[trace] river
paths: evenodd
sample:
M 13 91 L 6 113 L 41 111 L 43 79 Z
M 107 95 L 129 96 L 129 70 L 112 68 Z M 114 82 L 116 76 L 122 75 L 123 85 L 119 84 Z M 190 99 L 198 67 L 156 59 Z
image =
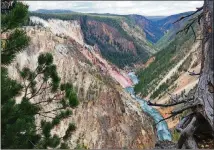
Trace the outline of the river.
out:
M 158 122 L 163 118 L 159 112 L 154 108 L 153 107 L 148 105 L 146 100 L 144 100 L 136 96 L 134 92 L 134 88 L 132 87 L 127 87 L 125 88 L 126 92 L 130 93 L 133 98 L 139 103 L 144 112 L 148 113 L 154 120 L 156 124 Z M 170 131 L 169 131 L 167 123 L 164 120 L 156 125 L 156 127 L 158 138 L 161 141 L 167 140 L 171 141 L 172 139 L 172 137 Z M 134 84 L 136 84 L 138 83 L 138 79 L 134 72 L 129 72 L 128 75 Z

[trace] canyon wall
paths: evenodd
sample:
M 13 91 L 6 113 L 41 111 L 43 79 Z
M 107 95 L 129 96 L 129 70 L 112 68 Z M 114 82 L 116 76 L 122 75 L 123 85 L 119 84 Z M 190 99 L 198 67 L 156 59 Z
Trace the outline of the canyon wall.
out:
M 70 122 L 74 123 L 77 127 L 76 131 L 73 132 L 71 137 L 66 142 L 70 148 L 74 148 L 78 145 L 96 149 L 105 148 L 153 148 L 156 141 L 156 135 L 152 119 L 145 114 L 140 108 L 138 104 L 129 94 L 124 91 L 123 87 L 132 85 L 131 81 L 126 77 L 125 73 L 107 61 L 100 55 L 99 50 L 96 46 L 92 47 L 84 43 L 80 26 L 78 21 L 65 21 L 55 20 L 51 19 L 48 23 L 44 21 L 43 26 L 37 26 L 25 27 L 26 32 L 31 39 L 31 43 L 24 51 L 17 55 L 17 56 L 13 63 L 8 67 L 8 71 L 11 78 L 16 79 L 21 82 L 19 75 L 17 70 L 27 66 L 31 69 L 35 69 L 37 65 L 37 59 L 40 53 L 49 52 L 53 54 L 54 60 L 54 64 L 56 64 L 58 72 L 62 82 L 71 82 L 76 90 L 80 104 L 77 108 L 73 110 L 73 114 L 70 118 L 65 119 L 57 126 L 52 130 L 52 134 L 57 134 L 61 138 L 64 134 Z M 53 104 L 42 106 L 47 111 L 57 107 Z M 49 119 L 41 116 L 36 116 L 36 120 L 38 125 L 42 119 Z M 37 97 L 32 101 L 36 101 L 43 97 Z M 17 97 L 17 103 L 20 101 Z

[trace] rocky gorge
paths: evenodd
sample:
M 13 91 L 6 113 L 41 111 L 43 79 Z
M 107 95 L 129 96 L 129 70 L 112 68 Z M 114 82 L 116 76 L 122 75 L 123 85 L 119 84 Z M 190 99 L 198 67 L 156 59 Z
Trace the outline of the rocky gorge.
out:
M 80 104 L 73 112 L 73 114 L 70 118 L 62 120 L 62 123 L 55 127 L 51 132 L 60 136 L 64 135 L 69 122 L 74 122 L 78 127 L 67 142 L 70 148 L 74 148 L 78 145 L 90 148 L 153 148 L 157 139 L 156 132 L 152 119 L 143 112 L 139 105 L 129 94 L 124 91 L 123 87 L 133 84 L 125 73 L 110 63 L 104 60 L 96 47 L 91 47 L 86 44 L 84 44 L 81 36 L 82 34 L 77 21 L 62 22 L 57 20 L 52 20 L 47 26 L 42 26 L 25 27 L 25 30 L 31 39 L 30 46 L 23 52 L 17 55 L 16 60 L 10 65 L 8 69 L 10 77 L 14 79 L 20 80 L 17 70 L 24 67 L 35 68 L 37 64 L 36 60 L 39 54 L 45 52 L 49 52 L 53 54 L 54 62 L 57 66 L 57 70 L 63 82 L 68 81 L 72 83 L 76 90 Z M 56 106 L 53 104 L 45 106 L 47 111 Z M 37 116 L 37 124 L 43 119 L 48 119 L 41 116 Z M 71 29 L 72 32 L 67 32 L 67 29 Z M 67 28 L 63 31 L 63 25 Z M 59 26 L 55 28 L 57 22 Z M 17 97 L 17 103 L 20 101 Z M 54 22 L 54 26 L 50 23 Z
M 170 110 L 164 110 L 149 106 L 147 102 L 151 95 L 174 76 L 175 72 L 181 68 L 191 56 L 191 65 L 195 64 L 198 58 L 192 52 L 199 49 L 199 41 L 191 47 L 186 47 L 192 40 L 182 41 L 182 36 L 175 37 L 180 41 L 180 47 L 168 51 L 177 54 L 169 60 L 177 61 L 176 68 L 164 72 L 166 76 L 157 87 L 152 89 L 155 85 L 157 81 L 164 76 L 159 76 L 157 80 L 153 74 L 150 74 L 142 77 L 139 71 L 150 67 L 160 60 L 159 55 L 163 58 L 168 55 L 167 49 L 159 52 L 159 49 L 150 43 L 149 40 L 156 41 L 162 35 L 163 30 L 159 31 L 160 26 L 145 18 L 134 15 L 132 16 L 102 17 L 95 15 L 82 16 L 64 15 L 46 15 L 36 14 L 36 16 L 31 15 L 29 25 L 23 28 L 31 40 L 30 45 L 22 53 L 18 54 L 14 62 L 8 68 L 9 76 L 13 79 L 17 80 L 21 82 L 18 72 L 25 67 L 33 69 L 37 68 L 37 59 L 40 54 L 48 52 L 52 54 L 60 77 L 62 82 L 68 82 L 72 83 L 80 103 L 79 107 L 72 109 L 73 115 L 65 119 L 58 125 L 51 130 L 52 135 L 57 135 L 62 138 L 66 133 L 69 123 L 75 123 L 78 128 L 73 132 L 71 137 L 67 140 L 61 139 L 71 148 L 154 148 L 156 143 L 169 141 L 173 141 L 173 136 L 168 128 L 168 124 L 172 128 L 171 122 L 160 121 Z M 153 79 L 155 82 L 151 82 L 150 88 L 152 92 L 145 97 L 141 94 L 135 93 L 134 88 L 139 85 L 139 81 L 142 82 L 146 76 L 149 80 Z M 48 103 L 41 108 L 48 111 L 59 108 L 57 104 Z M 49 120 L 50 118 L 36 114 L 36 122 L 39 127 L 41 120 Z M 33 102 L 38 102 L 46 95 L 44 94 L 31 100 Z M 170 34 L 171 38 L 175 35 L 175 30 L 179 28 L 173 27 Z M 151 38 L 151 27 L 157 28 L 153 31 L 156 37 Z M 171 22 L 177 18 L 172 17 L 168 17 L 164 20 Z M 180 61 L 178 61 L 186 52 L 189 53 Z M 20 100 L 18 96 L 15 101 L 19 104 Z M 200 62 L 193 67 L 199 68 Z M 159 102 L 161 96 L 154 100 Z M 131 22 L 127 18 L 136 20 Z M 193 83 L 187 81 L 188 86 Z M 133 70 L 138 71 L 136 76 Z M 148 26 L 142 26 L 145 22 Z M 51 117 L 56 117 L 53 113 Z M 170 47 L 170 41 L 167 48 Z M 154 77 L 149 79 L 150 75 Z
M 39 3 L 11 0 L 2 2 L 1 27 L 1 82 L 2 86 L 1 95 L 1 126 L 2 148 L 9 149 L 137 149 L 183 149 L 214 148 L 213 107 L 213 69 L 212 26 L 213 4 L 208 0 L 201 2 L 188 2 L 197 9 L 193 11 L 189 8 L 179 13 L 169 14 L 165 16 L 150 16 L 154 13 L 149 13 L 145 16 L 135 9 L 128 10 L 125 14 L 112 13 L 127 7 L 117 5 L 115 10 L 108 13 L 93 13 L 81 11 L 72 11 L 84 3 L 90 4 L 89 8 L 94 12 L 93 5 L 100 6 L 106 2 L 72 2 L 72 6 L 66 11 L 67 3 L 59 2 L 61 9 L 53 9 L 54 2 L 47 2 L 52 7 L 44 9 L 46 2 L 40 6 L 42 9 L 34 7 Z M 164 6 L 170 4 L 183 7 L 176 2 L 161 2 Z M 126 2 L 127 6 L 133 4 L 134 9 L 138 2 Z M 106 9 L 106 5 L 102 5 L 101 10 Z M 9 9 L 5 9 L 6 5 L 10 5 Z M 158 2 L 151 2 L 151 4 L 158 4 Z

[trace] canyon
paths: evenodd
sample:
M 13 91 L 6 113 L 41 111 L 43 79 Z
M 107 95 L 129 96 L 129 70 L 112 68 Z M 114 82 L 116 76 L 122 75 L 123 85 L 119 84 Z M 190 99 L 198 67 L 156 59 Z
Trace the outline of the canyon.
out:
M 73 112 L 73 115 L 54 128 L 50 133 L 59 135 L 60 137 L 64 135 L 69 123 L 70 122 L 74 122 L 78 128 L 75 131 L 67 142 L 70 148 L 75 148 L 78 144 L 90 148 L 119 148 L 123 147 L 136 148 L 153 148 L 156 140 L 156 132 L 150 117 L 143 112 L 139 105 L 129 94 L 125 92 L 123 88 L 128 86 L 132 86 L 133 84 L 126 73 L 104 59 L 100 54 L 99 50 L 96 46 L 92 47 L 82 42 L 82 33 L 77 21 L 68 21 L 52 20 L 49 22 L 44 22 L 44 27 L 35 26 L 33 27 L 25 27 L 26 34 L 31 38 L 31 42 L 24 52 L 17 55 L 16 60 L 8 67 L 8 71 L 11 78 L 20 81 L 18 70 L 27 67 L 35 69 L 37 65 L 37 59 L 40 53 L 49 52 L 53 54 L 54 62 L 57 66 L 57 70 L 63 82 L 68 81 L 72 83 L 76 90 L 80 104 Z M 38 115 L 35 120 L 39 125 L 41 119 L 47 119 L 47 118 Z M 56 106 L 50 105 L 44 107 L 47 111 L 52 109 Z M 42 22 L 41 19 L 32 17 L 31 19 Z M 56 34 L 63 34 L 66 38 L 57 36 Z M 67 32 L 67 29 L 72 29 L 72 32 Z M 15 99 L 19 103 L 19 98 Z
M 31 40 L 30 44 L 23 52 L 19 53 L 14 61 L 8 68 L 8 73 L 11 78 L 21 82 L 18 71 L 25 67 L 33 69 L 37 68 L 37 61 L 39 54 L 48 52 L 52 54 L 60 77 L 63 82 L 71 82 L 75 88 L 80 104 L 77 108 L 73 109 L 73 115 L 65 119 L 51 131 L 52 135 L 56 134 L 60 137 L 64 136 L 70 122 L 77 124 L 77 128 L 66 142 L 71 149 L 80 146 L 92 149 L 111 148 L 138 148 L 149 149 L 155 147 L 155 143 L 159 140 L 173 140 L 169 129 L 176 127 L 171 120 L 154 125 L 160 120 L 173 108 L 169 110 L 148 106 L 146 100 L 150 99 L 150 94 L 144 97 L 134 92 L 134 87 L 138 82 L 139 76 L 132 72 L 141 69 L 149 68 L 152 63 L 156 61 L 156 57 L 154 55 L 161 50 L 152 44 L 156 43 L 162 46 L 162 43 L 157 43 L 166 33 L 170 34 L 167 38 L 172 39 L 176 36 L 174 30 L 178 30 L 183 26 L 184 22 L 179 25 L 171 27 L 172 22 L 184 14 L 168 17 L 158 23 L 138 15 L 122 16 L 118 24 L 118 18 L 111 17 L 100 17 L 95 15 L 77 16 L 67 15 L 61 16 L 54 14 L 32 14 L 30 18 L 31 25 L 23 27 Z M 167 71 L 166 76 L 159 82 L 158 86 L 151 91 L 151 95 L 156 90 L 169 78 L 173 75 L 187 58 L 191 54 L 197 50 L 197 54 L 191 55 L 192 59 L 190 68 L 197 71 L 201 68 L 199 63 L 192 67 L 195 62 L 199 60 L 197 57 L 200 46 L 199 41 L 190 48 L 187 48 L 188 55 L 178 62 L 175 68 Z M 183 72 L 176 81 L 177 88 L 169 91 L 175 94 L 179 94 L 184 90 L 188 91 L 195 85 L 198 80 L 197 78 L 188 78 L 186 73 Z M 164 94 L 153 100 L 157 102 L 165 102 L 169 99 Z M 47 117 L 36 115 L 36 122 L 38 126 L 42 119 L 48 120 Z M 58 107 L 53 104 L 41 107 L 48 111 Z M 43 97 L 37 97 L 31 101 L 36 101 Z M 19 97 L 16 97 L 16 103 L 20 102 Z M 131 18 L 133 22 L 126 21 Z M 171 28 L 174 32 L 168 32 Z

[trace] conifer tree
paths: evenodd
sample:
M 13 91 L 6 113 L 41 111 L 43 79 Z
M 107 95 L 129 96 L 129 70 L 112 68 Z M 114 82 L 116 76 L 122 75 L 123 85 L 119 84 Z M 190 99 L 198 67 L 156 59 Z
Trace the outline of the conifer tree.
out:
M 28 17 L 28 6 L 24 5 L 23 3 L 14 1 L 12 9 L 5 11 L 1 11 L 2 24 L 1 35 L 6 37 L 1 39 L 2 47 L 1 54 L 2 52 L 1 79 L 1 128 L 1 148 L 16 148 L 20 149 L 29 148 L 55 148 L 59 146 L 62 148 L 68 148 L 67 144 L 61 141 L 68 138 L 75 129 L 76 128 L 74 124 L 70 124 L 64 137 L 59 137 L 50 133 L 53 128 L 60 123 L 61 120 L 69 117 L 72 113 L 71 109 L 77 106 L 78 102 L 76 94 L 73 89 L 72 84 L 68 83 L 60 83 L 60 79 L 57 73 L 56 65 L 53 64 L 53 56 L 49 53 L 41 54 L 38 58 L 38 65 L 34 71 L 26 67 L 18 71 L 21 78 L 19 82 L 10 78 L 7 71 L 7 67 L 14 59 L 17 53 L 21 52 L 29 44 L 30 40 L 27 36 L 24 30 L 21 29 L 22 25 L 25 24 Z M 35 116 L 43 116 L 45 119 L 41 121 L 40 127 L 35 125 Z M 44 105 L 48 106 L 52 103 L 55 103 L 56 108 L 52 110 L 45 110 Z M 17 96 L 21 96 L 21 102 L 17 103 L 15 99 Z M 47 118 L 51 118 L 51 120 L 47 121 Z M 49 116 L 54 113 L 54 116 Z

